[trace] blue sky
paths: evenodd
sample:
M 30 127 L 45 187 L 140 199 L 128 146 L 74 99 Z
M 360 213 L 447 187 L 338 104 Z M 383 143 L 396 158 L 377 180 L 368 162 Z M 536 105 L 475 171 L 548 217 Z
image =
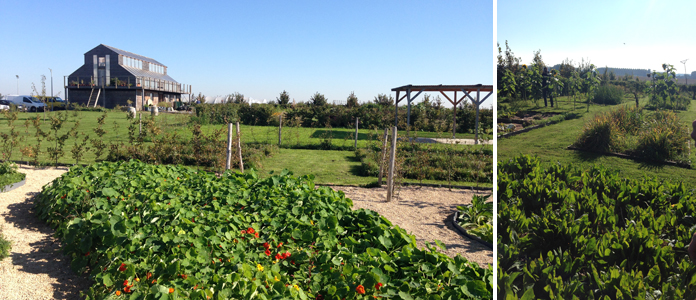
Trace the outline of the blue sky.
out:
M 192 85 L 194 93 L 201 92 L 207 96 L 224 95 L 239 92 L 250 98 L 274 100 L 285 89 L 296 101 L 305 101 L 318 91 L 331 100 L 345 100 L 353 90 L 361 102 L 370 101 L 379 93 L 392 94 L 391 88 L 409 84 L 494 84 L 493 1 L 443 1 L 427 2 L 405 1 L 134 1 L 25 1 L 3 0 L 0 16 L 4 24 L 0 36 L 3 46 L 0 52 L 0 94 L 17 94 L 17 80 L 15 75 L 19 75 L 19 94 L 30 94 L 32 82 L 39 86 L 41 74 L 50 78 L 49 68 L 53 69 L 54 93 L 63 90 L 63 76 L 69 75 L 83 64 L 84 53 L 101 43 L 155 59 L 168 66 L 168 74 L 178 82 Z
M 534 51 L 539 50 L 546 65 L 554 65 L 560 63 L 566 58 L 572 59 L 576 64 L 582 60 L 589 61 L 599 67 L 641 68 L 662 71 L 661 64 L 666 63 L 674 65 L 679 73 L 684 73 L 684 65 L 679 62 L 687 58 L 687 74 L 696 70 L 696 42 L 694 30 L 696 23 L 696 1 L 621 0 L 616 1 L 525 1 L 497 0 L 497 39 L 504 52 L 506 39 L 517 57 L 521 57 L 524 63 L 532 62 Z

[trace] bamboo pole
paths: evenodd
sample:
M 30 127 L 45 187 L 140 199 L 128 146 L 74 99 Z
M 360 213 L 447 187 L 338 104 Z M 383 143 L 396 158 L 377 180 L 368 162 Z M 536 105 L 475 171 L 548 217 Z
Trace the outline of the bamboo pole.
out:
M 394 187 L 394 174 L 396 149 L 397 133 L 397 126 L 393 126 L 392 134 L 391 141 L 392 141 L 390 150 L 391 154 L 390 159 L 388 179 L 387 190 L 387 202 L 390 202 L 392 200 Z
M 241 146 L 241 137 L 240 133 L 239 122 L 236 122 L 237 143 L 237 153 L 239 160 L 240 169 L 243 174 L 244 171 L 244 166 L 242 157 Z
M 232 123 L 228 123 L 228 132 L 227 147 L 227 151 L 226 170 L 227 170 L 231 169 L 232 149 L 233 126 L 233 124 Z
M 378 183 L 380 187 L 382 184 L 384 164 L 385 158 L 387 152 L 386 148 L 387 144 L 388 132 L 388 128 L 385 128 L 384 130 L 382 147 L 381 150 L 381 158 L 379 162 L 379 168 Z

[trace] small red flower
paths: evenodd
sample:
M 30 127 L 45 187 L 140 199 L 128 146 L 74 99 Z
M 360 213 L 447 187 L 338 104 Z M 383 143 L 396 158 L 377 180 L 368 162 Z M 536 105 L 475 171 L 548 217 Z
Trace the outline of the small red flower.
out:
M 174 293 L 174 288 L 169 288 L 169 290 L 168 290 L 170 294 L 173 293 Z
M 146 278 L 149 279 L 152 277 L 152 273 L 148 272 Z
M 280 242 L 277 247 L 278 248 L 280 248 L 283 244 L 283 242 Z
M 126 279 L 125 281 L 124 279 L 123 286 L 128 286 L 128 280 Z
M 195 223 L 194 217 L 193 219 L 192 217 L 191 221 Z
M 183 279 L 187 279 L 187 275 L 185 274 L 181 274 L 181 276 Z
M 363 285 L 358 285 L 356 288 L 356 292 L 359 294 L 365 294 L 365 289 Z
M 127 268 L 125 263 L 122 263 L 118 269 L 118 270 L 122 272 L 126 270 L 126 268 Z
M 379 290 L 383 285 L 383 284 L 378 282 L 375 286 L 375 289 Z
M 268 256 L 272 255 L 271 254 L 270 250 L 268 249 L 266 249 L 264 253 Z
M 247 230 L 247 233 L 251 234 L 255 233 L 255 230 L 251 227 L 250 226 Z
M 248 232 L 246 230 L 242 230 L 241 233 L 241 234 L 245 234 Z
M 127 285 L 124 289 L 124 292 L 127 293 L 131 293 L 130 287 L 131 289 L 132 285 L 128 286 Z
M 255 234 L 255 238 L 259 238 L 259 234 L 257 231 Z
M 283 259 L 283 258 L 279 253 L 275 255 L 275 259 L 278 260 Z
M 266 241 L 263 245 L 263 246 L 265 249 L 269 249 L 270 247 L 269 243 L 267 242 Z
M 90 252 L 89 251 L 83 256 L 89 256 Z

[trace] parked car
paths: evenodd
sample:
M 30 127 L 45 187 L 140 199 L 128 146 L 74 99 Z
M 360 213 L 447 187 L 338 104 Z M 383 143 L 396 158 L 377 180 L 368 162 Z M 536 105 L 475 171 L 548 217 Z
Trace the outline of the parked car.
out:
M 4 97 L 4 99 L 16 105 L 23 105 L 27 111 L 35 112 L 44 110 L 46 106 L 44 103 L 37 98 L 33 96 L 25 95 L 9 95 Z
M 45 104 L 47 105 L 47 109 L 49 110 L 66 109 L 66 101 L 62 99 L 59 97 L 46 97 L 45 100 Z
M 0 100 L 0 110 L 8 110 L 12 108 L 13 106 L 17 108 L 18 110 L 23 111 L 24 109 L 23 105 L 17 105 L 6 100 Z

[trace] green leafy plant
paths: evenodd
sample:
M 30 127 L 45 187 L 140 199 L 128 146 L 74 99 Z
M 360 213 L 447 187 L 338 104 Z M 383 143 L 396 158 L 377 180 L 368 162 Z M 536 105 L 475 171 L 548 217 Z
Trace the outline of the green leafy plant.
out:
M 493 243 L 493 201 L 486 202 L 491 195 L 486 196 L 474 195 L 470 205 L 460 206 L 456 206 L 459 213 L 457 221 L 458 224 L 470 234 L 474 235 L 489 243 Z
M 26 174 L 17 171 L 17 165 L 6 161 L 0 164 L 0 192 L 4 192 L 4 188 L 9 185 L 22 181 L 26 178 Z
M 46 187 L 36 200 L 36 213 L 56 230 L 73 269 L 88 272 L 94 283 L 84 294 L 90 299 L 107 299 L 119 294 L 134 298 L 249 299 L 254 297 L 270 299 L 372 299 L 376 297 L 407 298 L 475 299 L 492 297 L 492 272 L 459 256 L 451 259 L 428 244 L 427 249 L 417 249 L 415 238 L 373 211 L 351 209 L 352 202 L 341 193 L 325 187 L 316 188 L 311 176 L 295 177 L 285 172 L 260 181 L 253 170 L 244 174 L 227 172 L 220 176 L 183 167 L 150 165 L 135 161 L 112 163 L 104 162 L 84 167 L 75 167 Z

